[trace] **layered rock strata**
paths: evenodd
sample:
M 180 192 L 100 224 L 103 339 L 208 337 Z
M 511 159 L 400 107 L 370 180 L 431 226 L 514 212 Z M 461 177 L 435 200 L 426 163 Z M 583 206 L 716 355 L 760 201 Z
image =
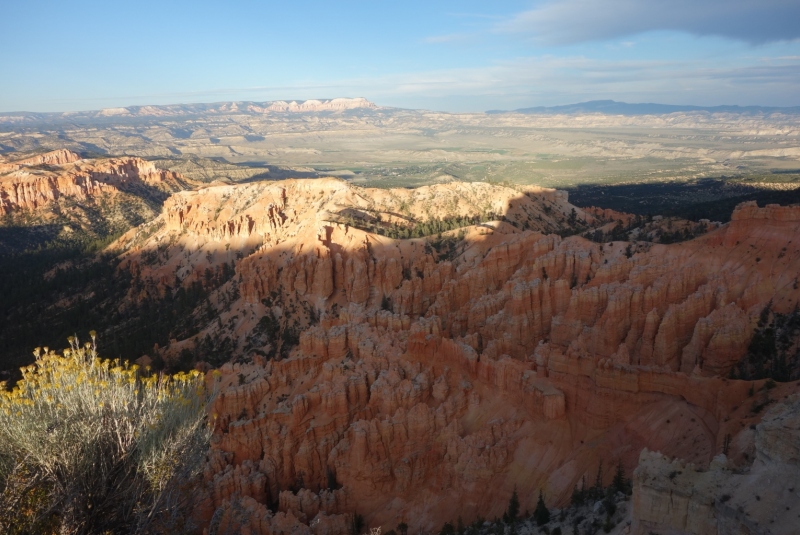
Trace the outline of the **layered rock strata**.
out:
M 62 165 L 79 161 L 82 158 L 77 154 L 71 151 L 64 149 L 59 149 L 41 154 L 9 162 L 0 157 L 0 174 L 20 169 L 24 167 L 47 165 Z
M 97 160 L 83 160 L 76 154 L 69 151 L 61 150 L 0 165 L 0 216 L 14 212 L 40 210 L 63 198 L 72 199 L 79 202 L 106 194 L 112 195 L 120 191 L 130 191 L 142 186 L 168 192 L 191 188 L 197 185 L 175 173 L 156 168 L 153 164 L 139 158 L 116 158 Z

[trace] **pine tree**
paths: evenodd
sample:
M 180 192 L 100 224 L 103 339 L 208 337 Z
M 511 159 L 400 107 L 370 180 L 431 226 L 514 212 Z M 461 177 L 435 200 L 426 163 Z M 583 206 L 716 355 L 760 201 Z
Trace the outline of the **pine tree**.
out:
M 362 529 L 364 525 L 364 519 L 362 515 L 356 513 L 351 516 L 351 531 L 352 535 L 360 535 Z
M 587 496 L 586 481 L 585 474 L 581 480 L 581 487 L 579 490 L 576 483 L 576 485 L 572 495 L 572 505 L 577 506 L 583 505 L 585 501 Z
M 582 502 L 582 497 L 577 485 L 576 483 L 571 496 L 571 503 L 573 506 L 577 506 L 581 504 Z
M 546 524 L 550 521 L 550 513 L 548 509 L 545 504 L 541 490 L 539 496 L 537 503 L 536 508 L 534 512 L 533 517 L 539 527 Z
M 570 213 L 569 217 L 568 218 L 568 222 L 570 226 L 574 226 L 576 224 L 577 216 L 576 210 L 573 208 Z
M 629 481 L 625 477 L 624 468 L 620 459 L 612 484 L 612 487 L 615 491 L 620 492 L 627 494 L 629 489 Z
M 512 523 L 516 521 L 519 513 L 520 508 L 520 504 L 517 493 L 516 488 L 515 488 L 510 499 L 507 511 L 504 520 L 507 522 Z
M 598 466 L 598 470 L 595 483 L 592 489 L 592 493 L 595 499 L 602 497 L 603 493 L 603 482 L 602 465 L 602 461 Z
M 726 434 L 724 438 L 723 445 L 723 454 L 728 455 L 731 442 L 731 436 L 730 434 Z

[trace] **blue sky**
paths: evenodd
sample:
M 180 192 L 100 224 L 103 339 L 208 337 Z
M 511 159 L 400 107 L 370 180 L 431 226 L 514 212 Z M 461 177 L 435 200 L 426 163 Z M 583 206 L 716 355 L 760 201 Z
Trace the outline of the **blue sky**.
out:
M 455 111 L 477 111 L 572 103 L 596 99 L 705 105 L 728 104 L 782 106 L 800 106 L 800 0 L 665 0 L 417 1 L 393 2 L 381 0 L 340 2 L 304 1 L 283 2 L 235 0 L 230 2 L 125 0 L 85 1 L 2 0 L 0 14 L 0 111 L 69 111 L 133 105 L 234 100 L 268 100 L 364 96 L 382 105 Z

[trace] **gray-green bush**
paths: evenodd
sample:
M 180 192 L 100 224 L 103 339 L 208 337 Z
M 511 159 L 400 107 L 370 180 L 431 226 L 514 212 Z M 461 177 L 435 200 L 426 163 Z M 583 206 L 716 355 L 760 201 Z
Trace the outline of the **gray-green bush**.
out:
M 92 341 L 81 347 L 75 338 L 61 354 L 47 348 L 35 350 L 36 363 L 21 370 L 23 377 L 12 390 L 0 389 L 0 533 L 35 533 L 86 534 L 93 533 L 145 533 L 157 531 L 181 531 L 187 527 L 190 495 L 186 492 L 208 447 L 210 432 L 206 419 L 207 392 L 200 372 L 180 373 L 173 376 L 151 374 L 135 365 L 100 359 L 92 332 Z

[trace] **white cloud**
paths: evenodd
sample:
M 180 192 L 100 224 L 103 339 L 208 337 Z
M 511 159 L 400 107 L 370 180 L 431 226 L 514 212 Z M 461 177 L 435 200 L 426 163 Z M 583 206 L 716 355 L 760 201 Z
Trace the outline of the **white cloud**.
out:
M 512 19 L 497 26 L 499 31 L 528 34 L 541 43 L 561 44 L 610 39 L 656 30 L 675 30 L 703 36 L 716 35 L 755 44 L 800 38 L 800 3 L 796 0 L 577 0 L 546 0 L 543 4 L 531 10 L 520 13 Z
M 610 99 L 632 102 L 655 102 L 677 104 L 713 105 L 726 104 L 781 106 L 795 106 L 799 104 L 796 89 L 800 84 L 800 62 L 772 61 L 754 57 L 750 63 L 724 66 L 717 65 L 712 60 L 682 61 L 600 61 L 583 57 L 560 58 L 543 56 L 517 59 L 485 68 L 454 69 L 441 71 L 412 73 L 372 79 L 342 81 L 341 85 L 355 89 L 351 93 L 365 94 L 379 102 L 388 102 L 405 106 L 426 107 L 417 103 L 438 102 L 438 108 L 454 111 L 465 109 L 478 110 L 575 103 L 583 100 Z

